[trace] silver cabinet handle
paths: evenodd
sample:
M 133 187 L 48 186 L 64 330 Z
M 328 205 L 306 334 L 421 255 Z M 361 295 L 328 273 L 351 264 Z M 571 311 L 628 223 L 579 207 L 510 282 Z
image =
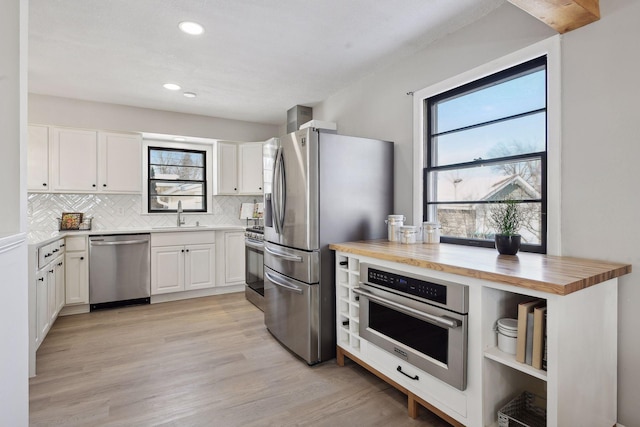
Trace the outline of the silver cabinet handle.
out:
M 354 288 L 353 292 L 358 295 L 368 298 L 371 300 L 404 313 L 411 316 L 419 318 L 427 322 L 443 326 L 452 329 L 457 328 L 462 323 L 456 319 L 452 319 L 447 317 L 432 315 L 398 303 L 375 295 L 368 291 L 361 288 Z
M 288 283 L 286 281 L 277 279 L 275 276 L 268 272 L 265 272 L 265 276 L 274 284 L 289 291 L 299 294 L 303 294 L 303 290 L 294 284 Z
M 139 244 L 148 243 L 148 240 L 127 240 L 125 241 L 114 241 L 110 242 L 98 241 L 92 241 L 89 243 L 93 246 L 105 246 L 124 245 L 128 245 Z
M 303 258 L 300 256 L 290 255 L 278 252 L 273 250 L 268 247 L 265 246 L 264 249 L 266 252 L 277 257 L 282 258 L 289 261 L 299 262 L 303 262 Z

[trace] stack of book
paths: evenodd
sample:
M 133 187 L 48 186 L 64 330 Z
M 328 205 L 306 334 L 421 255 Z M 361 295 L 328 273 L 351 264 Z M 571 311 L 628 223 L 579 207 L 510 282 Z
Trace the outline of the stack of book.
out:
M 525 363 L 537 369 L 541 369 L 546 370 L 546 321 L 547 309 L 545 300 L 532 300 L 518 304 L 518 332 L 516 346 L 516 360 L 521 363 Z

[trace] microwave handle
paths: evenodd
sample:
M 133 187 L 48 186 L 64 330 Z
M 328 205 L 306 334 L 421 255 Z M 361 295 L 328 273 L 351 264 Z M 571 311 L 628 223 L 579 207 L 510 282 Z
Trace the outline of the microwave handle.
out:
M 426 313 L 373 294 L 372 293 L 361 288 L 354 288 L 353 292 L 358 295 L 368 298 L 371 300 L 386 306 L 397 310 L 405 314 L 422 319 L 427 322 L 452 329 L 457 328 L 462 323 L 457 320 L 442 316 L 438 316 Z

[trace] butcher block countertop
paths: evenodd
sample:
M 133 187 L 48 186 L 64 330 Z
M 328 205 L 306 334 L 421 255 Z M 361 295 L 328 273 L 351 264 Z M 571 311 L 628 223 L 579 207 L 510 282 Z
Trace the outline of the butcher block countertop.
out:
M 402 244 L 385 240 L 372 240 L 335 244 L 331 244 L 329 248 L 336 251 L 375 258 L 424 268 L 459 275 L 560 295 L 566 295 L 631 272 L 631 265 L 594 260 L 527 253 L 519 253 L 513 256 L 501 255 L 494 249 L 472 247 L 448 244 Z

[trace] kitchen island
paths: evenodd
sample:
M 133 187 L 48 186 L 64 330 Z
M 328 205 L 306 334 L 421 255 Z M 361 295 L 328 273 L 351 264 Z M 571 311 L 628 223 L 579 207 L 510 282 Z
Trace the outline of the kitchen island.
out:
M 398 388 L 408 395 L 410 415 L 415 416 L 418 403 L 437 413 L 454 425 L 483 426 L 497 425 L 497 411 L 525 390 L 546 398 L 548 426 L 578 425 L 608 426 L 617 423 L 617 278 L 632 271 L 630 265 L 610 262 L 524 253 L 513 256 L 500 256 L 495 250 L 444 244 L 434 245 L 419 244 L 405 245 L 384 240 L 335 244 L 330 246 L 336 253 L 337 362 L 343 365 L 345 356 L 355 361 Z M 468 331 L 466 355 L 466 389 L 458 390 L 375 345 L 360 336 L 361 315 L 364 310 L 354 289 L 367 279 L 359 277 L 362 264 L 403 272 L 429 280 L 461 284 L 468 287 Z M 541 300 L 547 307 L 547 339 L 548 357 L 547 370 L 536 369 L 497 348 L 495 330 L 496 320 L 507 317 L 517 318 L 518 304 L 533 299 Z M 578 395 L 581 401 L 579 405 L 574 404 Z

